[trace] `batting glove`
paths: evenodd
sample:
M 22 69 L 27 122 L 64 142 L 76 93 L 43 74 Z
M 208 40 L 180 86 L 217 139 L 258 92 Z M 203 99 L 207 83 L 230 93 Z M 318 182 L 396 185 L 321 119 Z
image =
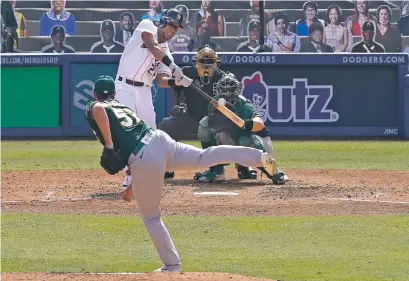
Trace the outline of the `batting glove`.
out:
M 172 72 L 172 75 L 177 79 L 182 79 L 183 75 L 183 73 L 182 69 L 178 66 L 176 64 L 172 63 L 169 67 Z
M 178 86 L 189 87 L 191 84 L 193 80 L 189 78 L 186 76 L 182 76 L 182 78 L 181 79 L 177 79 L 175 80 L 175 84 Z

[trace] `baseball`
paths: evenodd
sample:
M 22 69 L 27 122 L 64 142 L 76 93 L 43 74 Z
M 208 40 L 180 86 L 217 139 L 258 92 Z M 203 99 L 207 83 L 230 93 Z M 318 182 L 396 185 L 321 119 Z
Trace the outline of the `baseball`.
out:
M 218 101 L 218 105 L 221 106 L 225 106 L 226 102 L 224 98 L 220 98 Z

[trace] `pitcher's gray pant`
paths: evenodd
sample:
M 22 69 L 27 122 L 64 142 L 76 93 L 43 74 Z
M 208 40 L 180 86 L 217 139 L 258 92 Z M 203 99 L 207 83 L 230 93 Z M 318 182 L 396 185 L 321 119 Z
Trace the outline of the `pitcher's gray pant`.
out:
M 244 166 L 258 167 L 263 166 L 261 158 L 263 151 L 251 148 L 238 146 L 228 146 L 224 145 L 212 147 L 205 150 L 199 149 L 193 146 L 184 144 L 177 142 L 164 132 L 160 130 L 153 131 L 153 138 L 136 155 L 132 154 L 129 158 L 129 163 L 132 176 L 132 189 L 144 223 L 147 230 L 156 248 L 163 263 L 163 267 L 170 270 L 178 270 L 181 266 L 181 262 L 175 247 L 166 228 L 161 219 L 160 208 L 161 194 L 164 180 L 163 175 L 166 170 L 180 170 L 203 169 L 217 164 L 234 163 L 238 163 Z

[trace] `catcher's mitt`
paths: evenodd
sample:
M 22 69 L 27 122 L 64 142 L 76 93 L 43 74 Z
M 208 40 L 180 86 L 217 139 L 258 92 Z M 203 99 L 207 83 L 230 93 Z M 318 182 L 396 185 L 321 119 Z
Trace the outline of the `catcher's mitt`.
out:
M 114 149 L 111 149 L 104 147 L 100 160 L 100 164 L 108 174 L 113 175 L 117 174 L 120 171 L 125 168 L 126 165 L 124 165 L 122 159 L 119 154 L 114 151 Z

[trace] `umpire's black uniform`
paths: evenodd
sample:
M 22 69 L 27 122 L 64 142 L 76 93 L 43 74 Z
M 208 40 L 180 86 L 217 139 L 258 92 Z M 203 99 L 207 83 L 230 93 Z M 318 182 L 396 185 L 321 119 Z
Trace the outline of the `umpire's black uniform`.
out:
M 177 114 L 173 115 L 172 114 L 165 118 L 158 126 L 159 129 L 164 131 L 177 141 L 186 140 L 197 139 L 197 132 L 200 120 L 208 114 L 209 102 L 193 89 L 182 87 L 174 87 L 174 94 L 176 101 L 174 102 L 181 102 L 187 104 L 187 112 L 181 115 Z M 192 79 L 195 84 L 200 86 L 205 92 L 211 96 L 216 96 L 216 87 L 217 83 L 225 73 L 218 69 L 213 75 L 209 83 L 207 84 L 203 84 L 194 66 L 185 66 L 183 69 L 183 74 Z

